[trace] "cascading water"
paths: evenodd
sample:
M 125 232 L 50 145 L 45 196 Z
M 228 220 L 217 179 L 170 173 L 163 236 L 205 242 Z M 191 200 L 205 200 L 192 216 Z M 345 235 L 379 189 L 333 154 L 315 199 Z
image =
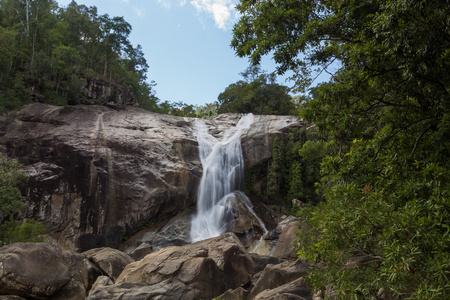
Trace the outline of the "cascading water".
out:
M 234 191 L 242 189 L 244 168 L 243 157 L 240 140 L 242 132 L 250 127 L 254 118 L 253 114 L 248 114 L 240 119 L 237 126 L 226 131 L 221 141 L 209 134 L 207 125 L 201 120 L 197 119 L 194 124 L 194 129 L 196 133 L 199 146 L 200 159 L 203 167 L 203 173 L 198 191 L 197 202 L 197 215 L 192 219 L 191 230 L 191 241 L 194 242 L 217 236 L 225 232 L 232 217 L 228 199 L 234 195 Z M 250 208 L 246 202 L 246 206 Z

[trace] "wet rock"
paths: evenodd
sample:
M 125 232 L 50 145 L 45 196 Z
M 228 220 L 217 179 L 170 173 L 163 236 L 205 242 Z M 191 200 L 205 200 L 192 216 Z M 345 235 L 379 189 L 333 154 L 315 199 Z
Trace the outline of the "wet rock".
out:
M 157 231 L 154 237 L 153 246 L 154 250 L 159 250 L 165 247 L 172 246 L 181 246 L 190 243 L 190 234 L 192 217 L 192 213 L 189 211 L 185 211 L 172 218 L 161 230 Z
M 193 204 L 199 179 L 201 175 L 201 164 L 198 157 L 197 142 L 190 127 L 178 127 L 181 118 L 153 113 L 132 107 L 116 111 L 102 106 L 67 106 L 63 107 L 40 104 L 31 104 L 18 113 L 18 118 L 8 124 L 4 134 L 0 136 L 0 150 L 17 159 L 25 166 L 24 170 L 31 176 L 24 189 L 27 199 L 25 217 L 44 222 L 50 233 L 63 247 L 80 251 L 107 246 L 117 248 L 125 236 L 130 234 L 147 223 L 172 216 Z

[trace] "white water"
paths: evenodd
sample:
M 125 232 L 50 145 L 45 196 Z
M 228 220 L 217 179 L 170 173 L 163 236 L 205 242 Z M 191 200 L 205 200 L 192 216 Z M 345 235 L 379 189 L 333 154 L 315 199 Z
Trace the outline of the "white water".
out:
M 199 146 L 200 159 L 203 167 L 203 173 L 198 191 L 197 202 L 197 215 L 193 218 L 191 226 L 191 241 L 194 242 L 217 236 L 226 231 L 232 218 L 228 199 L 233 195 L 234 191 L 239 190 L 242 186 L 243 182 L 244 166 L 241 145 L 240 141 L 242 132 L 250 127 L 253 122 L 254 115 L 248 114 L 240 119 L 236 127 L 227 130 L 220 141 L 208 133 L 208 128 L 202 120 L 197 119 L 194 124 L 194 129 L 196 133 Z M 244 195 L 246 205 L 259 221 L 260 220 L 253 211 L 250 200 Z

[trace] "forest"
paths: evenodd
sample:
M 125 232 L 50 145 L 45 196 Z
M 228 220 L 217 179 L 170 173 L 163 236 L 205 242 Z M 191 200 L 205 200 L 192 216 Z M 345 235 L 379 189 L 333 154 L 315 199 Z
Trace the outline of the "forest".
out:
M 315 0 L 240 0 L 237 8 L 242 16 L 234 26 L 231 46 L 239 57 L 248 57 L 252 65 L 241 74 L 243 79 L 226 87 L 215 102 L 198 107 L 179 102 L 160 101 L 153 90 L 154 82 L 146 80 L 148 65 L 141 47 L 131 45 L 128 39 L 132 27 L 123 18 L 98 15 L 96 8 L 72 3 L 64 9 L 51 0 L 22 1 L 2 0 L 0 4 L 0 112 L 15 110 L 33 100 L 60 105 L 76 105 L 82 97 L 80 88 L 88 78 L 117 83 L 133 92 L 139 107 L 156 112 L 191 117 L 209 117 L 221 113 L 288 114 L 297 115 L 307 123 L 309 129 L 295 130 L 285 137 L 275 140 L 272 159 L 246 169 L 246 192 L 262 199 L 267 203 L 288 205 L 292 199 L 298 199 L 306 205 L 294 212 L 302 220 L 298 236 L 298 256 L 312 263 L 307 282 L 316 290 L 326 291 L 333 287 L 333 295 L 340 299 L 450 299 L 450 6 L 447 0 Z M 294 91 L 304 96 L 292 97 L 288 88 L 275 82 L 275 74 L 267 74 L 258 67 L 262 57 L 272 53 L 280 74 L 293 71 Z M 330 73 L 330 81 L 310 89 L 310 83 L 321 73 Z M 9 195 L 0 201 L 1 206 L 15 196 L 16 190 L 9 190 Z M 15 171 L 18 167 L 5 161 L 3 165 Z M 2 188 L 9 188 L 12 182 L 0 181 Z
M 198 117 L 206 117 L 225 112 L 247 112 L 281 114 L 297 113 L 286 87 L 278 84 L 274 81 L 274 74 L 267 74 L 258 68 L 251 67 L 243 73 L 244 79 L 227 88 L 219 100 L 200 106 L 189 105 L 180 101 L 159 100 L 154 90 L 155 82 L 147 79 L 148 64 L 140 45 L 133 46 L 128 38 L 132 30 L 131 25 L 122 17 L 111 17 L 107 14 L 99 15 L 96 6 L 88 7 L 73 1 L 66 7 L 60 7 L 55 0 L 20 0 L 1 0 L 0 8 L 0 111 L 11 111 L 33 101 L 59 105 L 83 103 L 85 96 L 81 90 L 88 80 L 96 80 L 105 85 L 119 85 L 130 91 L 139 107 L 156 112 L 181 116 Z M 245 95 L 238 99 L 232 94 L 241 93 Z
M 332 286 L 336 297 L 343 299 L 446 299 L 450 296 L 450 118 L 450 29 L 450 8 L 448 1 L 438 0 L 287 1 L 281 0 L 265 1 L 243 0 L 237 7 L 242 16 L 234 28 L 232 46 L 238 55 L 249 58 L 256 65 L 266 53 L 273 53 L 279 72 L 294 71 L 297 90 L 304 90 L 319 72 L 330 72 L 332 79 L 311 91 L 312 96 L 300 113 L 304 119 L 314 123 L 319 133 L 327 136 L 329 153 L 322 159 L 318 190 L 324 199 L 315 206 L 301 211 L 304 223 L 299 239 L 299 256 L 315 263 L 308 280 L 315 288 L 325 290 Z M 340 67 L 332 73 L 328 67 L 334 64 Z
M 127 39 L 132 29 L 130 24 L 121 17 L 111 17 L 107 14 L 99 15 L 96 8 L 78 4 L 74 1 L 64 8 L 59 7 L 56 1 L 51 0 L 27 1 L 3 0 L 0 4 L 0 66 L 1 70 L 0 81 L 0 110 L 11 110 L 31 101 L 37 101 L 60 105 L 79 103 L 82 96 L 80 90 L 86 80 L 93 78 L 109 83 L 114 82 L 132 91 L 133 95 L 142 107 L 156 108 L 156 99 L 152 90 L 152 84 L 146 81 L 148 65 L 140 45 L 134 46 Z

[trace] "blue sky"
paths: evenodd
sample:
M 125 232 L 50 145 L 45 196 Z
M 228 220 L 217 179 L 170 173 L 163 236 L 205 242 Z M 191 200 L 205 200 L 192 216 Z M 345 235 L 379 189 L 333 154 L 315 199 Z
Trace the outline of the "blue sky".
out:
M 243 78 L 238 74 L 249 66 L 247 58 L 238 58 L 230 46 L 232 35 L 232 27 L 239 17 L 234 7 L 239 2 L 235 0 L 80 0 L 76 3 L 88 6 L 97 6 L 99 15 L 107 13 L 111 16 L 123 16 L 127 22 L 132 25 L 132 32 L 129 38 L 133 45 L 141 44 L 149 66 L 148 81 L 153 80 L 158 84 L 155 88 L 157 97 L 162 100 L 177 101 L 182 101 L 189 104 L 200 105 L 216 101 L 219 94 L 230 84 Z M 262 61 L 262 69 L 271 72 L 275 70 L 275 65 L 269 56 Z M 67 6 L 72 0 L 57 0 L 60 6 Z M 279 77 L 278 82 L 288 86 L 292 85 L 283 78 Z

